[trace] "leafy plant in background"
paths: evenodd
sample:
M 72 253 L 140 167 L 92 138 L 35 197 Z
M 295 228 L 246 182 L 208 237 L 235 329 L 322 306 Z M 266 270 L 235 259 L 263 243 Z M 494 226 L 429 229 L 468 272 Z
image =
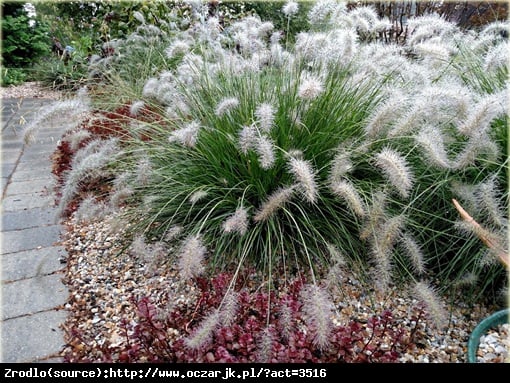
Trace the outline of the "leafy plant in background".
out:
M 34 71 L 34 77 L 45 85 L 62 90 L 76 90 L 87 82 L 90 88 L 93 84 L 88 78 L 88 67 L 90 59 L 96 56 L 111 56 L 113 42 L 117 39 L 131 34 L 136 28 L 139 21 L 135 16 L 141 17 L 149 23 L 158 25 L 158 20 L 165 19 L 166 13 L 178 6 L 177 3 L 155 2 L 119 2 L 100 1 L 96 2 L 44 2 L 36 3 L 36 11 L 45 21 L 49 27 L 49 35 L 60 43 L 62 47 L 71 47 L 73 51 L 69 63 L 56 55 L 49 55 L 39 62 Z M 135 66 L 134 72 L 138 74 L 130 78 L 138 78 L 141 66 Z M 144 65 L 149 61 L 146 57 Z M 153 56 L 152 61 L 156 64 Z M 125 64 L 125 68 L 130 66 Z
M 47 26 L 37 18 L 29 17 L 23 3 L 15 2 L 2 2 L 2 57 L 1 61 L 2 69 L 2 86 L 21 83 L 30 77 L 30 69 L 37 60 L 43 56 L 48 54 L 50 50 L 50 41 L 47 32 Z
M 298 33 L 305 31 L 309 28 L 308 17 L 308 11 L 313 7 L 313 2 L 307 1 L 286 2 L 284 1 L 255 1 L 253 2 L 242 2 L 247 12 L 252 12 L 257 15 L 263 20 L 269 21 L 274 25 L 274 29 L 283 33 L 282 39 L 292 44 Z M 285 5 L 288 8 L 284 9 Z

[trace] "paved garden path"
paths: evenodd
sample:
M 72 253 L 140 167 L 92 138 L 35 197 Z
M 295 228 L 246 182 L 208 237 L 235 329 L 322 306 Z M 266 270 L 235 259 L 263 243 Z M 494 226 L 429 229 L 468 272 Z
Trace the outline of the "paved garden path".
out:
M 0 262 L 2 270 L 1 279 L 1 362 L 62 362 L 59 354 L 64 344 L 63 332 L 60 326 L 66 318 L 65 304 L 69 293 L 62 281 L 66 255 L 65 250 L 59 243 L 63 229 L 56 214 L 50 156 L 66 128 L 65 121 L 40 126 L 31 145 L 25 145 L 23 138 L 23 127 L 53 101 L 47 99 L 2 98 L 2 133 L 1 150 L 2 182 Z

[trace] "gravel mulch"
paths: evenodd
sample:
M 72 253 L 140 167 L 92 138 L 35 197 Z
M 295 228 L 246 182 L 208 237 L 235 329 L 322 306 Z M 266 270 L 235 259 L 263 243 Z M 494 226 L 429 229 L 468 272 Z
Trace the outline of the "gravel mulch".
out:
M 33 98 L 50 99 L 57 100 L 63 97 L 64 93 L 60 91 L 53 90 L 49 88 L 42 86 L 40 82 L 26 82 L 19 85 L 4 87 L 0 87 L 0 96 L 2 99 L 7 98 Z
M 112 354 L 126 342 L 124 323 L 133 323 L 136 318 L 136 307 L 130 300 L 130 296 L 149 297 L 163 313 L 172 304 L 194 303 L 198 296 L 192 284 L 182 282 L 178 277 L 176 269 L 166 258 L 143 260 L 118 252 L 125 244 L 122 231 L 115 228 L 118 224 L 112 215 L 107 219 L 90 223 L 79 223 L 73 218 L 66 222 L 68 230 L 63 243 L 68 252 L 66 283 L 71 293 L 68 304 L 69 315 L 64 325 L 68 344 L 62 354 L 70 361 L 101 361 L 105 350 Z M 478 323 L 495 310 L 481 305 L 468 305 L 457 299 L 450 309 L 449 325 L 441 330 L 425 322 L 417 324 L 409 318 L 416 314 L 417 301 L 404 292 L 396 290 L 389 292 L 384 296 L 362 290 L 361 285 L 350 279 L 334 298 L 336 305 L 336 315 L 332 322 L 341 325 L 354 318 L 364 322 L 371 316 L 389 309 L 401 327 L 415 331 L 415 344 L 398 361 L 402 363 L 461 363 L 467 361 L 467 343 L 470 334 Z M 509 343 L 507 333 L 488 337 L 488 341 L 482 339 L 478 362 L 508 362 Z M 168 340 L 175 340 L 183 335 L 180 329 L 168 329 Z

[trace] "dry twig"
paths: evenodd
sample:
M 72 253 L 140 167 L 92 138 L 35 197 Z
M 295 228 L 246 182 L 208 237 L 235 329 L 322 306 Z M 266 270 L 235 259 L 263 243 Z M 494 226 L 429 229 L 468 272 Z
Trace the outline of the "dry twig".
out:
M 495 252 L 499 259 L 501 263 L 508 268 L 510 263 L 509 260 L 509 256 L 508 252 L 503 249 L 499 244 L 494 242 L 491 238 L 490 233 L 485 229 L 472 217 L 463 209 L 456 199 L 452 199 L 454 205 L 459 212 L 461 216 L 468 224 L 472 225 L 475 230 L 474 231 L 481 241 L 489 248 Z

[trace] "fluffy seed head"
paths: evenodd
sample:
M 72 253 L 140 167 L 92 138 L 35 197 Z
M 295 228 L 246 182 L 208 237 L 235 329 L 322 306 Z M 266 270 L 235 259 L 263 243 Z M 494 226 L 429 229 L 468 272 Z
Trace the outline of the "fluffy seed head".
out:
M 90 138 L 91 138 L 92 135 L 90 131 L 85 129 L 78 129 L 80 130 L 73 131 L 66 139 L 69 143 L 72 151 L 76 151 L 78 150 L 81 143 Z
M 431 41 L 420 43 L 415 45 L 414 48 L 415 53 L 416 53 L 422 57 L 433 59 L 445 62 L 449 59 L 450 53 L 446 46 L 441 44 L 436 41 L 431 40 Z
M 268 198 L 257 212 L 254 217 L 255 222 L 265 221 L 268 219 L 279 209 L 287 202 L 289 201 L 292 196 L 294 192 L 294 187 L 288 187 L 286 188 L 281 188 L 276 191 L 272 194 Z
M 190 195 L 189 199 L 189 203 L 194 204 L 199 201 L 206 197 L 208 195 L 207 191 L 203 190 L 199 190 Z
M 257 357 L 257 363 L 267 363 L 271 362 L 272 358 L 273 344 L 274 337 L 272 327 L 267 327 L 262 330 L 259 337 Z
M 142 92 L 143 97 L 148 97 L 155 98 L 158 96 L 159 80 L 156 78 L 149 78 L 144 85 Z
M 109 214 L 109 208 L 104 202 L 100 201 L 96 201 L 96 199 L 93 195 L 89 195 L 82 200 L 79 206 L 74 215 L 76 220 L 79 222 L 89 222 L 97 219 L 101 219 Z
M 474 164 L 481 155 L 483 155 L 493 159 L 499 157 L 500 150 L 498 146 L 488 134 L 482 134 L 481 135 L 470 137 L 464 145 L 464 147 L 460 153 L 451 161 L 451 168 L 455 170 L 466 168 Z
M 381 220 L 383 220 L 385 216 L 385 211 L 387 203 L 387 195 L 381 191 L 377 191 L 373 196 L 373 201 L 371 206 L 369 207 L 368 212 L 367 219 L 360 233 L 360 239 L 365 240 L 375 235 Z
M 203 262 L 205 256 L 206 250 L 199 235 L 195 235 L 187 238 L 182 245 L 178 255 L 178 268 L 180 273 L 180 277 L 184 280 L 192 278 L 201 274 L 204 270 Z
M 90 101 L 85 94 L 85 96 L 61 101 L 56 101 L 36 115 L 34 119 L 24 126 L 22 135 L 25 143 L 29 145 L 35 142 L 35 136 L 40 127 L 48 123 L 52 123 L 55 117 L 61 118 L 65 116 L 72 117 L 68 120 L 74 124 L 67 129 L 72 129 L 80 123 L 90 109 Z
M 131 244 L 129 249 L 131 254 L 135 257 L 141 259 L 143 259 L 147 253 L 149 247 L 142 235 L 138 235 L 136 236 L 135 236 Z
M 72 161 L 71 170 L 65 175 L 65 183 L 62 192 L 62 196 L 59 202 L 58 214 L 63 214 L 69 203 L 78 191 L 82 182 L 95 179 L 102 177 L 112 176 L 106 166 L 114 160 L 116 155 L 119 153 L 118 138 L 111 138 L 107 140 L 98 139 L 90 141 L 87 145 L 79 150 L 75 155 Z
M 268 133 L 271 129 L 274 123 L 275 113 L 275 108 L 271 104 L 267 103 L 262 103 L 256 108 L 255 113 L 256 118 L 257 116 L 257 121 L 259 125 L 262 132 Z
M 173 42 L 169 47 L 165 49 L 165 53 L 168 58 L 173 58 L 177 56 L 186 54 L 190 50 L 190 46 L 186 41 L 180 40 L 176 40 L 178 41 Z
M 256 140 L 256 146 L 255 148 L 258 155 L 259 161 L 261 167 L 266 170 L 270 169 L 273 165 L 275 161 L 274 145 L 270 138 L 263 136 L 259 136 Z
M 318 190 L 317 185 L 315 179 L 315 173 L 312 166 L 309 162 L 304 160 L 291 157 L 289 161 L 289 169 L 296 179 L 299 185 L 299 189 L 305 198 L 308 202 L 315 203 L 317 199 L 318 195 Z
M 184 127 L 173 131 L 169 137 L 169 142 L 177 142 L 183 145 L 191 148 L 195 147 L 198 137 L 200 126 L 198 122 L 194 121 L 188 124 Z
M 420 132 L 415 136 L 415 140 L 420 146 L 424 152 L 427 158 L 435 165 L 439 167 L 447 170 L 450 166 L 449 160 L 445 148 L 444 138 L 442 132 L 437 128 L 432 126 L 428 126 L 420 130 Z
M 369 138 L 374 138 L 378 137 L 388 129 L 388 127 L 394 119 L 402 113 L 405 106 L 405 98 L 401 93 L 396 93 L 378 107 L 370 116 L 367 124 L 364 130 Z
M 142 109 L 144 108 L 145 104 L 145 102 L 141 100 L 136 100 L 138 101 L 133 102 L 130 107 L 130 114 L 133 116 L 137 116 Z
M 290 17 L 294 15 L 298 12 L 299 8 L 299 4 L 293 1 L 287 1 L 285 5 L 282 7 L 282 11 L 285 16 Z
M 403 227 L 405 223 L 405 216 L 401 214 L 393 217 L 381 223 L 380 227 L 376 234 L 377 247 L 383 251 L 390 250 L 394 246 L 396 241 L 399 237 L 402 231 Z
M 308 285 L 301 293 L 303 315 L 305 322 L 313 335 L 313 343 L 318 349 L 323 350 L 327 349 L 330 344 L 330 337 L 332 329 L 332 323 L 333 305 L 330 298 L 325 290 L 316 285 Z
M 215 113 L 218 117 L 220 117 L 234 109 L 239 105 L 239 100 L 236 98 L 226 98 L 222 100 L 221 100 L 219 104 L 217 105 Z
M 347 263 L 344 254 L 334 245 L 330 243 L 327 243 L 326 246 L 329 253 L 330 258 L 333 263 L 340 266 L 345 266 Z
M 465 135 L 472 137 L 480 136 L 482 133 L 486 132 L 493 120 L 506 111 L 506 107 L 501 101 L 498 94 L 485 96 L 476 106 L 463 124 L 458 127 L 459 132 Z
M 336 195 L 343 199 L 354 214 L 360 217 L 364 217 L 366 213 L 364 208 L 363 203 L 358 193 L 353 185 L 348 180 L 342 180 L 330 185 L 331 191 Z
M 137 182 L 142 186 L 146 186 L 149 182 L 152 171 L 152 165 L 150 160 L 147 156 L 143 156 L 138 162 L 137 166 L 136 177 Z
M 202 321 L 198 327 L 193 333 L 190 338 L 185 338 L 185 345 L 191 349 L 198 350 L 208 345 L 212 341 L 212 337 L 214 333 L 220 325 L 220 313 L 216 310 L 210 314 Z
M 501 69 L 506 68 L 508 64 L 509 58 L 508 52 L 510 51 L 510 47 L 508 42 L 504 42 L 506 43 L 501 43 L 494 47 L 491 47 L 487 53 L 484 62 L 484 70 L 489 71 L 494 71 L 501 68 Z
M 317 77 L 312 75 L 308 75 L 303 78 L 298 89 L 298 97 L 304 100 L 312 100 L 318 97 L 324 90 L 323 84 L 321 80 Z
M 280 304 L 278 312 L 279 314 L 279 318 L 278 322 L 281 334 L 284 339 L 288 339 L 294 328 L 293 317 L 291 302 L 282 299 L 281 306 Z
M 145 19 L 142 13 L 138 11 L 134 11 L 136 12 L 133 12 L 133 17 L 139 21 L 140 23 L 145 24 Z
M 313 6 L 310 10 L 308 14 L 308 21 L 313 25 L 318 25 L 329 22 L 333 19 L 342 11 L 346 8 L 345 2 L 340 2 L 333 0 L 320 0 L 316 2 L 315 1 Z
M 376 164 L 382 171 L 391 184 L 400 194 L 404 198 L 408 197 L 413 185 L 413 176 L 405 159 L 397 152 L 389 148 L 386 148 L 376 155 Z
M 245 234 L 248 228 L 248 212 L 244 207 L 240 207 L 236 209 L 235 213 L 228 218 L 223 224 L 222 227 L 224 232 L 227 233 L 237 232 L 241 235 Z
M 427 283 L 422 281 L 416 283 L 414 287 L 414 292 L 417 298 L 425 307 L 427 313 L 437 328 L 443 328 L 447 323 L 447 314 L 436 293 L 434 289 Z
M 504 209 L 501 202 L 504 198 L 498 197 L 497 192 L 499 189 L 498 181 L 496 176 L 491 176 L 485 181 L 479 184 L 475 193 L 476 198 L 483 214 L 487 217 L 490 223 L 500 228 L 506 228 L 508 225 L 508 220 L 505 216 L 506 208 Z
M 174 240 L 175 239 L 182 233 L 183 229 L 181 226 L 174 225 L 176 226 L 171 226 L 166 232 L 164 236 L 165 241 L 167 241 L 169 242 Z
M 408 234 L 405 234 L 401 236 L 400 242 L 406 255 L 411 262 L 414 270 L 418 275 L 422 275 L 425 271 L 425 267 L 424 256 L 422 251 L 420 247 L 414 238 Z
M 244 154 L 246 155 L 248 151 L 254 147 L 257 141 L 257 131 L 255 127 L 253 126 L 244 126 L 240 132 L 239 135 L 239 143 L 240 151 Z
M 228 291 L 224 297 L 219 311 L 220 317 L 220 322 L 222 326 L 230 326 L 235 321 L 238 308 L 239 298 L 239 294 L 234 291 Z
M 352 170 L 354 166 L 350 157 L 350 152 L 342 149 L 341 148 L 335 156 L 332 161 L 329 176 L 329 183 L 333 184 L 342 180 L 344 176 Z
M 478 276 L 474 273 L 470 272 L 466 272 L 465 274 L 461 276 L 458 280 L 455 281 L 455 286 L 460 287 L 471 286 L 475 286 L 478 281 Z
M 381 291 L 386 291 L 391 282 L 393 267 L 391 253 L 392 247 L 385 244 L 381 238 L 377 237 L 377 233 L 375 233 L 372 239 L 371 248 L 372 257 L 371 261 L 374 267 L 371 272 L 375 286 Z
M 110 198 L 110 203 L 112 207 L 117 209 L 121 207 L 134 193 L 133 189 L 129 186 L 124 186 L 120 188 L 115 188 Z

